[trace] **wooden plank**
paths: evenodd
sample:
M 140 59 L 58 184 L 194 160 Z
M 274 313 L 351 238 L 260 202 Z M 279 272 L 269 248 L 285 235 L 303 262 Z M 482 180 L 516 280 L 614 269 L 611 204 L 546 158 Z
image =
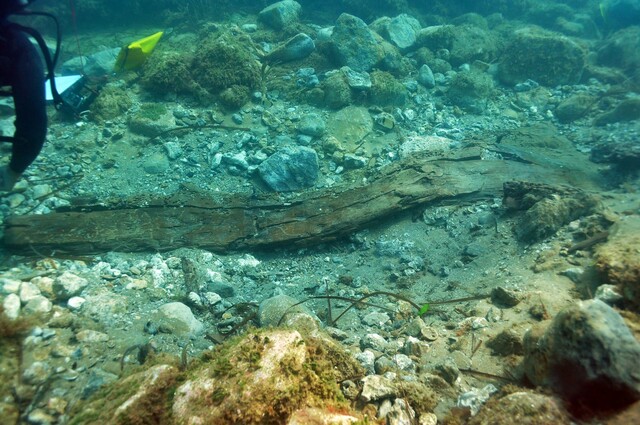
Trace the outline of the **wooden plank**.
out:
M 85 206 L 76 210 L 40 215 L 9 217 L 5 224 L 4 242 L 7 248 L 15 252 L 90 254 L 112 251 L 162 251 L 185 247 L 197 247 L 220 253 L 273 246 L 301 246 L 333 241 L 359 230 L 376 221 L 429 202 L 459 197 L 473 197 L 500 196 L 503 182 L 523 176 L 552 184 L 564 181 L 566 170 L 555 170 L 516 159 L 483 159 L 479 147 L 453 153 L 447 158 L 418 158 L 400 162 L 384 168 L 366 184 L 356 187 L 318 190 L 285 202 L 275 195 L 258 198 L 229 194 L 212 198 L 185 192 L 165 199 L 131 201 L 109 206 Z M 586 185 L 591 179 L 581 179 Z

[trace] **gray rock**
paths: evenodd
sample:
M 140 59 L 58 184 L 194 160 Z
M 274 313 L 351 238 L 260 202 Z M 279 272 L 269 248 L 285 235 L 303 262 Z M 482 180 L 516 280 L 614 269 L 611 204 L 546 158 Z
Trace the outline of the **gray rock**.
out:
M 314 113 L 310 113 L 303 116 L 299 122 L 297 126 L 298 131 L 302 134 L 315 137 L 319 137 L 323 135 L 326 129 L 326 125 L 324 119 L 318 114 Z
M 173 302 L 162 305 L 154 315 L 153 321 L 157 323 L 161 331 L 174 334 L 180 337 L 190 337 L 198 335 L 203 329 L 203 325 L 193 314 L 190 308 L 181 302 Z
M 525 337 L 525 374 L 534 385 L 549 385 L 569 400 L 584 403 L 594 408 L 603 407 L 611 408 L 628 404 L 640 399 L 640 370 L 637 366 L 637 362 L 640 357 L 640 345 L 619 314 L 612 308 L 600 300 L 591 300 L 578 303 L 563 310 L 557 315 L 541 337 L 536 336 L 540 331 L 529 331 Z
M 354 355 L 355 358 L 365 370 L 367 374 L 371 374 L 375 373 L 375 363 L 376 355 L 372 351 L 368 349 Z
M 174 142 L 167 142 L 163 145 L 167 153 L 167 156 L 172 160 L 178 159 L 181 155 L 182 153 L 182 149 L 180 145 L 178 143 Z
M 385 50 L 381 42 L 382 38 L 368 27 L 365 22 L 359 18 L 349 14 L 343 13 L 338 18 L 331 37 L 331 44 L 333 53 L 340 64 L 348 66 L 352 69 L 358 71 L 369 71 L 385 57 Z
M 300 4 L 293 0 L 285 0 L 271 4 L 266 7 L 261 11 L 260 11 L 258 16 L 261 21 L 272 28 L 279 30 L 297 21 L 301 8 Z
M 419 68 L 417 80 L 421 84 L 426 88 L 433 88 L 436 84 L 434 75 L 430 67 L 426 63 Z
M 52 287 L 53 292 L 55 295 L 57 300 L 67 300 L 72 297 L 80 294 L 84 288 L 88 286 L 89 283 L 87 279 L 76 275 L 68 271 L 67 270 L 54 280 Z
M 385 351 L 388 343 L 383 337 L 378 334 L 372 333 L 365 335 L 360 341 L 360 349 L 364 350 L 369 348 L 378 351 Z
M 604 284 L 597 287 L 594 298 L 602 301 L 609 305 L 613 306 L 621 304 L 623 302 L 624 298 L 619 289 L 618 286 L 609 284 Z
M 352 154 L 344 154 L 343 165 L 346 169 L 355 169 L 364 168 L 367 164 L 369 160 L 365 157 L 359 156 Z
M 303 59 L 310 55 L 315 49 L 315 42 L 306 34 L 300 33 L 289 39 L 285 44 L 284 44 L 271 52 L 264 57 L 263 61 L 270 63 L 284 63 L 293 61 Z
M 563 123 L 569 123 L 585 116 L 590 109 L 594 106 L 596 100 L 592 96 L 584 94 L 578 94 L 569 97 L 561 102 L 556 108 L 554 112 L 559 121 Z
M 113 73 L 114 69 L 114 64 L 121 48 L 113 48 L 100 51 L 87 56 L 76 57 L 66 61 L 61 68 L 62 75 L 81 74 L 92 76 L 101 76 Z
M 142 168 L 143 166 L 144 171 L 150 174 L 159 174 L 163 173 L 169 169 L 170 167 L 169 159 L 164 154 L 160 152 L 156 152 L 148 157 L 144 162 Z
M 355 90 L 367 90 L 371 88 L 372 84 L 370 76 L 368 72 L 359 72 L 352 70 L 349 66 L 345 66 L 341 68 L 341 70 L 346 78 L 347 83 L 349 87 Z
M 363 107 L 353 106 L 347 106 L 329 117 L 327 124 L 328 132 L 342 143 L 344 148 L 348 151 L 352 151 L 356 149 L 358 145 L 366 135 L 372 132 L 373 128 L 373 121 L 367 109 Z
M 379 375 L 372 375 L 362 378 L 363 389 L 360 395 L 362 401 L 366 403 L 373 401 L 380 400 L 394 396 L 396 393 L 396 389 L 394 383 L 389 379 Z
M 496 393 L 499 390 L 493 385 L 488 383 L 484 388 L 480 389 L 476 389 L 466 392 L 459 396 L 457 403 L 458 407 L 466 407 L 470 409 L 472 415 L 477 414 L 481 407 L 488 401 L 492 394 Z
M 278 295 L 265 300 L 260 303 L 258 315 L 259 321 L 261 327 L 277 327 L 283 320 L 283 316 L 291 314 L 302 313 L 311 315 L 310 311 L 302 304 L 293 307 L 291 307 L 299 301 L 286 295 Z
M 318 157 L 316 151 L 307 147 L 286 147 L 277 151 L 258 166 L 258 170 L 262 178 L 265 182 L 272 190 L 282 192 L 301 190 L 301 189 L 311 187 L 315 184 L 318 176 Z
M 390 20 L 385 26 L 385 33 L 382 35 L 389 41 L 401 50 L 406 50 L 411 48 L 415 44 L 416 40 L 417 34 L 421 28 L 420 24 L 418 20 L 406 14 L 402 14 Z

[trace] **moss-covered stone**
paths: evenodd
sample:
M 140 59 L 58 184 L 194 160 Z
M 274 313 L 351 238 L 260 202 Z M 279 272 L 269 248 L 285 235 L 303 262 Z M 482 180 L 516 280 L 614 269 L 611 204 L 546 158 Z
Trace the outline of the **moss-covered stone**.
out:
M 225 33 L 219 36 L 213 36 L 203 41 L 197 55 L 193 59 L 191 63 L 191 71 L 193 79 L 212 94 L 216 94 L 235 85 L 255 89 L 260 87 L 262 82 L 261 65 L 254 56 L 255 51 L 252 40 L 245 34 L 240 33 L 236 35 Z
M 334 109 L 338 109 L 348 105 L 352 102 L 352 95 L 351 90 L 343 73 L 341 71 L 332 73 L 322 82 L 321 87 L 324 93 L 324 104 L 328 107 Z
M 113 119 L 123 114 L 130 109 L 133 104 L 132 100 L 126 89 L 116 85 L 107 85 L 102 90 L 97 98 L 95 99 L 90 108 L 91 116 L 96 122 L 101 122 Z
M 586 63 L 586 50 L 568 38 L 557 34 L 540 30 L 526 28 L 516 32 L 512 41 L 505 50 L 502 56 L 498 74 L 501 81 L 506 84 L 513 85 L 531 79 L 549 87 L 564 84 L 574 84 L 579 81 Z
M 170 93 L 189 94 L 199 96 L 203 96 L 203 89 L 199 84 L 195 82 L 192 76 L 188 65 L 191 59 L 189 55 L 182 54 L 175 52 L 165 52 L 152 55 L 143 67 L 143 75 L 141 79 L 142 86 L 153 93 L 160 94 Z
M 371 75 L 372 86 L 370 92 L 371 103 L 380 106 L 403 106 L 406 101 L 407 93 L 407 89 L 397 80 L 390 73 L 383 71 L 373 71 Z
M 70 416 L 72 425 L 99 424 L 156 424 L 160 423 L 183 424 L 199 423 L 216 424 L 283 424 L 300 409 L 317 408 L 316 415 L 324 419 L 334 413 L 346 414 L 354 419 L 362 419 L 361 415 L 351 411 L 337 383 L 363 373 L 359 364 L 338 345 L 327 338 L 317 334 L 304 336 L 293 330 L 253 331 L 244 336 L 231 339 L 194 361 L 184 371 L 177 365 L 175 359 L 154 358 L 149 366 L 101 389 L 91 400 L 78 402 Z
M 232 86 L 222 91 L 220 95 L 220 99 L 224 106 L 232 110 L 237 110 L 249 101 L 250 91 L 248 87 L 240 85 L 232 85 Z
M 450 101 L 456 105 L 464 109 L 474 113 L 482 113 L 487 101 L 494 95 L 494 86 L 492 78 L 487 73 L 472 71 L 467 72 L 459 72 L 451 79 L 447 95 Z

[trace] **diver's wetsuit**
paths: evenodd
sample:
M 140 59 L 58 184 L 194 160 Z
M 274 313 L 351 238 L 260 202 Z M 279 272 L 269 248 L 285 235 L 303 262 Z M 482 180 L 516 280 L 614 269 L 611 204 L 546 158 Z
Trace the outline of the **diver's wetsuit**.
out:
M 13 142 L 11 160 L 9 166 L 13 172 L 20 174 L 33 162 L 40 152 L 45 140 L 47 128 L 47 119 L 45 93 L 44 85 L 45 77 L 43 65 L 35 46 L 29 41 L 28 36 L 6 20 L 0 23 L 0 86 L 11 86 L 16 115 L 15 124 L 16 129 Z

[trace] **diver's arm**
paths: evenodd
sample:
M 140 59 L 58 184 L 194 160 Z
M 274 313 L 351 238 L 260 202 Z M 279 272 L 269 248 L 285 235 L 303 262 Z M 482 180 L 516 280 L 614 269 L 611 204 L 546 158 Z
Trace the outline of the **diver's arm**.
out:
M 38 53 L 25 34 L 18 31 L 12 31 L 11 38 L 13 63 L 11 69 L 12 92 L 14 101 L 16 116 L 15 125 L 16 129 L 12 147 L 12 156 L 7 170 L 3 170 L 0 174 L 0 190 L 10 190 L 19 177 L 36 158 L 40 152 L 45 140 L 47 128 L 47 119 L 44 83 L 44 69 Z

